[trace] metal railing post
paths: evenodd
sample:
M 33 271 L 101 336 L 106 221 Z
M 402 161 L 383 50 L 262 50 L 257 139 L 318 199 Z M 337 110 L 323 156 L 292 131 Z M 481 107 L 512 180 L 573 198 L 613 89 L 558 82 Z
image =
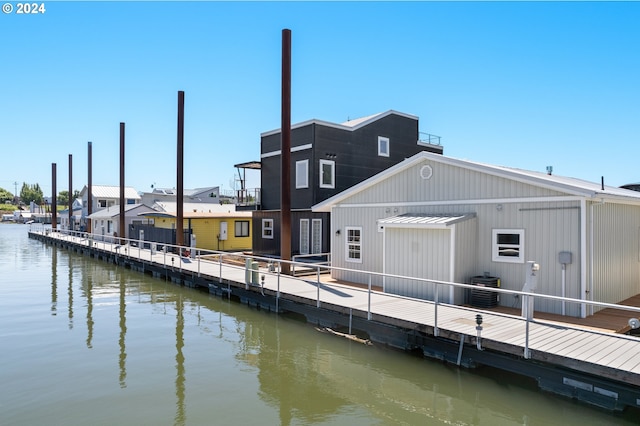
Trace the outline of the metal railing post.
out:
M 278 262 L 277 280 L 276 299 L 276 312 L 279 312 L 279 307 L 280 289 L 280 275 L 281 269 L 280 262 Z
M 222 253 L 219 253 L 219 282 L 221 285 L 223 281 L 222 276 L 222 257 L 223 257 Z
M 440 288 L 438 283 L 435 283 L 435 288 L 434 309 L 434 337 L 439 337 L 438 316 L 439 294 L 439 288 Z
M 528 317 L 526 319 L 526 326 L 525 339 L 524 358 L 526 359 L 530 359 L 529 340 L 529 327 L 530 321 Z
M 371 306 L 372 283 L 372 278 L 370 274 L 369 276 L 368 283 L 368 306 L 367 319 L 370 320 L 372 319 Z
M 317 269 L 317 308 L 320 308 L 320 270 L 318 266 Z

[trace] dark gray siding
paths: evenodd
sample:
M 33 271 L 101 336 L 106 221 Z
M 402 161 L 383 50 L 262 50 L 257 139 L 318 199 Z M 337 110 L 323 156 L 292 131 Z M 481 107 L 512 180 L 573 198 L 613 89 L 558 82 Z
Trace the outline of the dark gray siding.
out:
M 280 199 L 281 159 L 281 155 L 277 155 L 261 159 L 261 197 L 262 209 L 267 210 L 280 209 Z M 311 156 L 313 150 L 309 149 L 300 151 L 296 151 L 291 154 L 290 177 L 291 175 L 291 196 L 292 208 L 309 208 L 313 204 L 313 182 L 310 175 L 309 183 L 310 187 L 306 190 L 295 190 L 295 162 L 301 160 L 309 158 L 309 163 L 310 171 L 313 163 Z M 306 126 L 292 130 L 291 141 L 292 149 L 306 145 L 313 144 L 315 123 Z M 261 143 L 261 153 L 263 154 L 281 150 L 281 133 L 263 137 Z
M 280 256 L 280 211 L 255 211 L 252 216 L 253 220 L 253 252 L 260 255 L 271 256 Z M 311 222 L 312 219 L 322 219 L 322 252 L 330 252 L 330 215 L 327 213 L 314 213 L 310 211 L 293 211 L 291 219 L 291 249 L 292 255 L 296 255 L 300 253 L 300 219 L 307 219 Z M 274 238 L 270 239 L 262 238 L 262 219 L 274 219 Z
M 303 217 L 312 218 L 310 208 L 314 205 L 349 188 L 421 151 L 430 150 L 427 146 L 418 144 L 418 120 L 401 115 L 390 114 L 355 130 L 351 130 L 314 123 L 292 130 L 291 178 L 292 237 L 291 245 L 293 254 L 299 251 L 299 219 Z M 281 154 L 262 158 L 261 183 L 261 209 L 270 211 L 254 215 L 254 252 L 273 255 L 280 252 L 279 225 L 281 162 Z M 335 161 L 335 188 L 320 188 L 320 163 L 322 159 Z M 296 161 L 309 159 L 309 187 L 304 189 L 296 189 Z M 281 136 L 280 132 L 261 137 L 261 154 L 267 154 L 281 150 Z M 276 220 L 274 239 L 261 239 L 261 215 L 268 215 Z M 378 136 L 389 137 L 389 157 L 378 155 Z M 329 220 L 327 216 L 323 223 L 323 250 L 330 250 Z M 312 144 L 312 149 L 297 150 L 294 148 Z M 300 216 L 295 211 L 308 211 L 307 216 Z

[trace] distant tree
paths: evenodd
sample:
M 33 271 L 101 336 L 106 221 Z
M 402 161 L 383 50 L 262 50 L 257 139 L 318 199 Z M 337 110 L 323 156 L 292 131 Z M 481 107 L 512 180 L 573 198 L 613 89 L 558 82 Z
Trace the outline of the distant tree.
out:
M 31 185 L 24 183 L 23 184 L 20 194 L 21 201 L 25 204 L 29 204 L 33 201 L 35 204 L 40 205 L 42 204 L 44 199 L 43 192 L 38 183 Z
M 14 196 L 11 192 L 8 191 L 3 188 L 0 188 L 0 203 L 9 203 L 13 202 Z
M 60 191 L 58 194 L 57 199 L 57 203 L 61 205 L 68 205 L 69 199 L 69 195 L 68 191 L 64 190 L 66 191 Z
M 68 197 L 69 192 L 66 190 L 59 192 L 57 198 L 57 204 L 63 206 L 68 206 L 69 202 L 69 195 Z M 80 197 L 80 191 L 78 190 L 74 190 L 73 196 L 73 200 L 74 200 Z

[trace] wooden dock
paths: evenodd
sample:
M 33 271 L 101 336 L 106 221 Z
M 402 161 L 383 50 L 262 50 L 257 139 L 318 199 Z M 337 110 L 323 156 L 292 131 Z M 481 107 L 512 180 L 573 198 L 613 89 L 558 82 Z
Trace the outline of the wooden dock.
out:
M 364 339 L 405 350 L 421 350 L 427 356 L 468 367 L 489 366 L 534 378 L 542 389 L 612 410 L 640 407 L 640 338 L 619 333 L 631 316 L 640 316 L 639 312 L 605 310 L 589 319 L 581 319 L 535 313 L 535 320 L 527 321 L 516 312 L 507 308 L 483 310 L 397 296 L 323 278 L 283 276 L 264 266 L 252 275 L 244 266 L 211 259 L 191 258 L 125 245 L 118 245 L 59 233 L 29 232 L 30 237 L 187 286 L 208 288 L 210 292 L 226 297 L 234 297 L 243 303 L 280 313 L 291 312 L 303 315 L 309 323 L 359 335 Z M 481 314 L 482 322 L 479 340 L 476 319 Z M 245 284 L 253 278 L 257 282 Z M 629 304 L 638 303 L 634 298 Z

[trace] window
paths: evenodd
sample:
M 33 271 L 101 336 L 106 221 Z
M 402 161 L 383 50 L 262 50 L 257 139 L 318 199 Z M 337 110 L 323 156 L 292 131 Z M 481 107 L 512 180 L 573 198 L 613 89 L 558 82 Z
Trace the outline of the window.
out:
M 309 219 L 300 219 L 300 249 L 299 247 L 300 254 L 309 254 Z
M 311 249 L 313 254 L 317 254 L 322 253 L 322 219 L 312 219 L 311 245 Z
M 492 235 L 492 260 L 498 262 L 524 263 L 524 230 L 504 229 L 494 229 Z
M 127 205 L 132 205 L 136 203 L 136 200 L 134 199 L 127 199 L 126 202 Z
M 249 235 L 249 221 L 235 221 L 235 237 L 248 237 Z
M 308 188 L 308 166 L 309 160 L 296 161 L 296 189 L 303 188 Z
M 330 160 L 320 160 L 320 188 L 335 188 L 335 162 Z
M 346 237 L 346 261 L 351 262 L 355 262 L 362 263 L 361 252 L 362 248 L 361 239 L 362 227 L 345 227 Z
M 107 233 L 110 234 L 112 233 L 112 222 L 113 221 L 109 220 L 107 222 Z
M 100 198 L 97 202 L 98 207 L 102 208 L 106 208 L 107 206 L 107 200 L 104 199 L 100 200 Z
M 389 157 L 390 148 L 389 143 L 389 138 L 380 136 L 378 138 L 378 155 L 381 156 Z
M 273 219 L 262 219 L 262 238 L 274 239 L 273 238 L 273 231 L 274 223 Z

